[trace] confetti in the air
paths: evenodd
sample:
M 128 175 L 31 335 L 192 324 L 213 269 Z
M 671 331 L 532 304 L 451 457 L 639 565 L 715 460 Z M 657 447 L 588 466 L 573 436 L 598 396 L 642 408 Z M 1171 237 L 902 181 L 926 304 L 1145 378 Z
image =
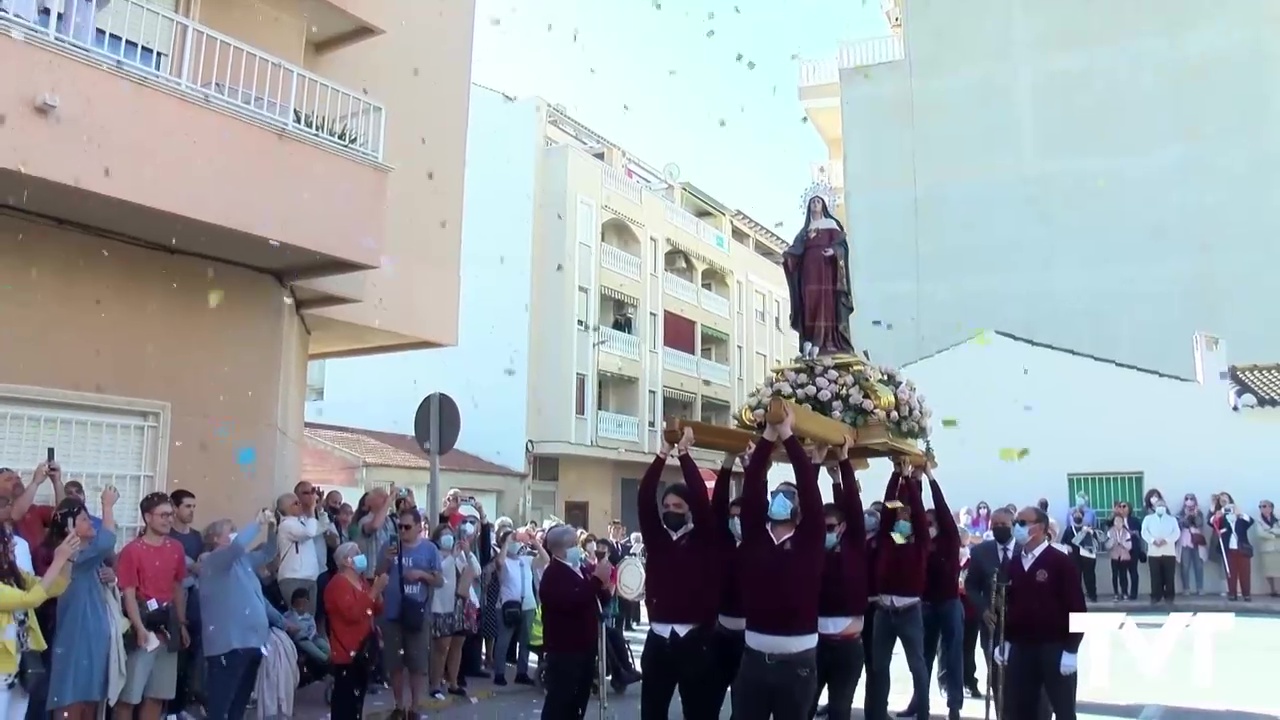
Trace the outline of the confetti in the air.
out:
M 493 17 L 489 19 L 489 24 L 492 26 L 499 26 L 501 23 L 501 19 L 497 17 Z
M 252 465 L 256 462 L 256 450 L 252 447 L 241 447 L 236 452 L 236 461 L 239 466 L 246 467 Z
M 224 296 L 224 291 L 217 289 L 211 289 L 208 293 L 207 301 L 209 309 L 213 309 L 217 307 L 222 303 Z
M 974 342 L 979 345 L 985 346 L 990 344 L 991 340 L 986 331 L 983 331 L 974 337 Z
M 712 30 L 708 30 L 706 33 L 706 38 L 710 38 L 714 37 L 716 31 Z
M 1001 461 L 1008 462 L 1016 462 L 1018 450 L 1014 448 L 1001 448 L 999 451 L 999 457 Z
M 707 20 L 714 20 L 715 16 L 714 12 L 708 12 L 707 15 Z
M 943 427 L 953 428 L 958 426 L 958 422 L 956 419 L 948 418 L 944 418 L 941 422 Z
M 719 127 L 724 128 L 722 127 L 726 127 L 727 123 L 724 119 L 720 119 L 718 122 Z
M 757 64 L 753 61 L 748 61 L 746 65 L 749 71 L 750 70 L 754 70 Z
M 738 53 L 735 58 L 735 62 L 741 63 L 744 58 L 744 56 L 742 53 Z

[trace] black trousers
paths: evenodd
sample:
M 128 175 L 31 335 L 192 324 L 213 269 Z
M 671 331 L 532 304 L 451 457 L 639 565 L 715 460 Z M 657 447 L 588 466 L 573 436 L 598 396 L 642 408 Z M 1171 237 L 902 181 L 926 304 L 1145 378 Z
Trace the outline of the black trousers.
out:
M 816 657 L 817 681 L 810 715 L 816 714 L 821 694 L 824 688 L 828 690 L 827 717 L 833 720 L 850 720 L 854 695 L 864 669 L 864 651 L 861 637 L 820 636 Z
M 816 649 L 797 653 L 778 655 L 763 653 L 748 647 L 743 650 L 741 664 L 731 692 L 734 720 L 809 720 L 817 679 Z
M 1089 558 L 1077 553 L 1075 556 L 1077 565 L 1080 572 L 1086 597 L 1089 601 L 1096 602 L 1098 597 L 1097 589 L 1096 568 L 1097 558 Z
M 1139 593 L 1139 583 L 1140 575 L 1138 566 L 1140 562 L 1135 558 L 1129 561 L 1128 571 L 1129 587 L 1129 594 L 1128 596 L 1130 600 L 1137 600 Z
M 1121 598 L 1126 598 L 1131 597 L 1129 588 L 1131 577 L 1135 571 L 1136 560 L 1132 559 L 1126 561 L 1114 560 L 1110 561 L 1112 578 L 1113 594 Z
M 543 678 L 546 694 L 541 716 L 541 720 L 580 720 L 584 718 L 591 695 L 596 663 L 595 652 L 585 653 L 548 653 L 542 658 L 546 665 Z M 335 720 L 340 716 L 334 713 Z
M 977 646 L 980 635 L 981 617 L 971 619 L 966 618 L 964 623 L 963 652 L 963 659 L 964 685 L 971 690 L 978 688 L 977 671 Z M 943 686 L 941 680 L 938 685 Z
M 369 665 L 361 662 L 334 665 L 331 701 L 331 718 L 346 718 L 352 720 L 362 720 L 367 687 L 369 682 Z
M 869 718 L 874 717 L 871 712 L 872 699 L 876 696 L 873 691 L 875 684 L 874 675 L 869 670 L 872 666 L 874 658 L 873 653 L 875 630 L 875 620 L 876 614 L 874 606 L 869 606 L 864 616 L 864 626 L 861 635 L 864 653 L 864 717 Z
M 744 632 L 732 630 L 718 626 L 711 638 L 712 677 L 708 682 L 712 684 L 707 697 L 709 717 L 718 718 L 729 690 L 739 670 L 744 646 Z
M 1150 569 L 1151 587 L 1151 596 L 1153 601 L 1167 600 L 1172 601 L 1175 597 L 1175 577 L 1177 573 L 1176 557 L 1171 556 L 1148 556 L 1148 564 Z
M 1063 675 L 1060 671 L 1060 663 L 1064 648 L 1062 644 L 1015 644 L 1010 647 L 1008 662 L 1004 669 L 1008 694 L 1004 707 L 1007 717 L 1018 720 L 1041 717 L 1043 699 L 1047 701 L 1055 720 L 1076 720 L 1076 691 L 1077 675 Z
M 696 628 L 683 636 L 673 635 L 664 638 L 651 630 L 646 637 L 641 659 L 642 676 L 640 710 L 641 720 L 666 720 L 669 716 L 672 697 L 678 689 L 684 716 L 689 720 L 700 720 L 717 717 L 709 713 L 713 694 L 711 652 L 711 641 L 715 631 L 705 628 Z

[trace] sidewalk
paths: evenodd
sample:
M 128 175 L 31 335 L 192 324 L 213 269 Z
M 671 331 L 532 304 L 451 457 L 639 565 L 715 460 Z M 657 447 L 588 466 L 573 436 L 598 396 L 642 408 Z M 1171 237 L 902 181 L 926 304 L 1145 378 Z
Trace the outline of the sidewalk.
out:
M 437 701 L 427 698 L 418 709 L 422 712 L 434 712 L 465 704 L 479 704 L 497 697 L 523 693 L 533 697 L 534 690 L 526 686 L 512 684 L 505 687 L 496 687 L 488 680 L 468 678 L 469 699 L 450 696 L 445 701 Z M 323 720 L 329 717 L 329 709 L 324 699 L 324 684 L 313 684 L 296 692 L 293 720 Z M 365 720 L 385 720 L 394 708 L 391 691 L 383 689 L 367 697 L 365 705 Z
M 1237 601 L 1233 602 L 1222 596 L 1214 594 L 1197 596 L 1189 595 L 1178 595 L 1171 607 L 1164 604 L 1152 605 L 1148 596 L 1141 596 L 1135 601 L 1116 602 L 1106 599 L 1088 605 L 1090 611 L 1099 612 L 1163 613 L 1172 612 L 1224 612 L 1253 615 L 1280 616 L 1280 598 L 1263 595 L 1254 597 L 1251 602 Z

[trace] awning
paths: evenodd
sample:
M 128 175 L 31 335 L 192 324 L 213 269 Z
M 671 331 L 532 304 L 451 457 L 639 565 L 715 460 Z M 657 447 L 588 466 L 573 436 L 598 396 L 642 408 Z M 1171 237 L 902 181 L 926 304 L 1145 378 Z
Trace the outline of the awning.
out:
M 661 391 L 665 397 L 675 400 L 692 404 L 697 400 L 695 394 L 664 386 Z
M 665 239 L 670 245 L 720 272 L 727 278 L 732 276 L 732 271 L 722 264 L 712 259 L 707 255 L 703 253 L 692 244 L 676 238 L 669 237 Z
M 701 329 L 702 335 L 711 337 L 722 340 L 726 342 L 730 341 L 730 338 L 729 334 L 710 326 L 704 324 Z
M 600 285 L 600 293 L 608 297 L 630 304 L 634 308 L 639 306 L 639 300 L 607 285 Z

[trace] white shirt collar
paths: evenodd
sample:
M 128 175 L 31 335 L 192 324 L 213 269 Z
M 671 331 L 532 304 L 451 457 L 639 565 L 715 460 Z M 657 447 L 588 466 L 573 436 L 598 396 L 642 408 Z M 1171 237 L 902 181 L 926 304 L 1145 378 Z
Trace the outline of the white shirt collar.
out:
M 1027 562 L 1033 562 L 1037 559 L 1040 553 L 1044 551 L 1045 548 L 1049 547 L 1050 543 L 1046 541 L 1040 543 L 1037 547 L 1029 551 L 1024 548 L 1022 555 Z
M 693 527 L 692 522 L 687 522 L 680 530 L 673 532 L 669 530 L 667 531 L 673 540 L 677 539 L 692 531 Z

